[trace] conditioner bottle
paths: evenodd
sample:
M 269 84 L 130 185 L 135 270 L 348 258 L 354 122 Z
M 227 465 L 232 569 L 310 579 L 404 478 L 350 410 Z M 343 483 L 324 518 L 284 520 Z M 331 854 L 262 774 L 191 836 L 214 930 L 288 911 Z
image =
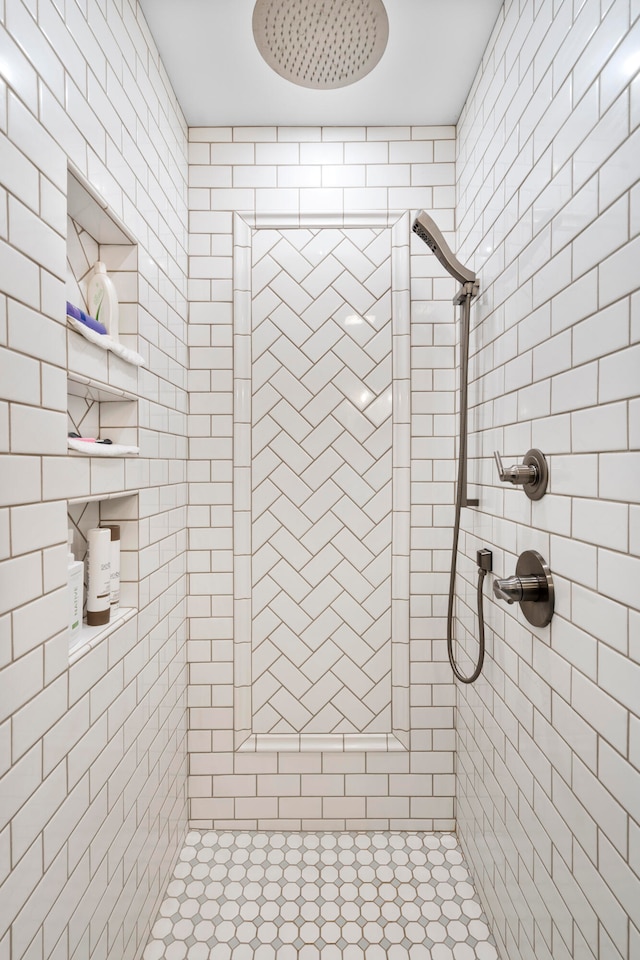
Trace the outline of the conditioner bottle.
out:
M 92 626 L 104 625 L 109 622 L 110 614 L 111 536 L 109 530 L 104 528 L 93 528 L 88 531 L 87 538 L 88 544 L 87 597 L 87 625 Z

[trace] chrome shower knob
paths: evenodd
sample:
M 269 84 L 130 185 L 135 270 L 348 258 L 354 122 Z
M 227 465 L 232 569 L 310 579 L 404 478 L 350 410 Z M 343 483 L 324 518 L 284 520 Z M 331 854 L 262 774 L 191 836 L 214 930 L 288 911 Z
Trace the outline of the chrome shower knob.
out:
M 515 485 L 522 485 L 525 492 L 530 499 L 537 500 L 541 498 L 546 491 L 548 480 L 548 467 L 544 455 L 540 450 L 533 448 L 526 453 L 522 464 L 517 464 L 504 468 L 499 451 L 493 451 L 500 482 L 509 482 Z
M 552 575 L 547 563 L 537 551 L 532 550 L 523 552 L 518 559 L 515 576 L 503 579 L 495 578 L 493 585 L 493 591 L 496 598 L 504 600 L 510 604 L 518 601 L 527 620 L 535 626 L 546 626 L 553 617 L 555 593 Z

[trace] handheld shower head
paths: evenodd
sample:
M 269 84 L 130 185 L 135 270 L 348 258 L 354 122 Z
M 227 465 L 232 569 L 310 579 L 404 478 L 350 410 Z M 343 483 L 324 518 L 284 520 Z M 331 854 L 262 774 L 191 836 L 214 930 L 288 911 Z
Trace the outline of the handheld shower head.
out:
M 413 224 L 412 230 L 423 240 L 450 274 L 462 284 L 476 281 L 475 273 L 462 265 L 452 252 L 432 218 L 424 211 L 420 211 Z

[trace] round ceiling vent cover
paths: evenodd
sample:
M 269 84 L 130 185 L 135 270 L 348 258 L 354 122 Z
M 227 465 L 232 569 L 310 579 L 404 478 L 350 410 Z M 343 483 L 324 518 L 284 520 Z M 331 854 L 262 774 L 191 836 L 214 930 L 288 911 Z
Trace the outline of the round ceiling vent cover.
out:
M 300 86 L 317 89 L 335 89 L 352 84 L 368 74 L 378 63 L 384 52 L 388 38 L 388 19 L 382 0 L 257 0 L 253 14 L 253 33 L 259 52 L 270 67 L 282 77 Z

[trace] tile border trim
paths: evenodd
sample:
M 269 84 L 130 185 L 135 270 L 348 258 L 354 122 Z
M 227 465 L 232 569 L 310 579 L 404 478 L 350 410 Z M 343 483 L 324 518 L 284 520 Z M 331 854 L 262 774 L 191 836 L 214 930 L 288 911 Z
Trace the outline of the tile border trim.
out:
M 238 751 L 392 751 L 409 749 L 409 603 L 410 483 L 410 390 L 411 368 L 410 335 L 410 211 L 370 211 L 360 213 L 272 214 L 234 213 L 233 222 L 233 463 L 234 475 L 251 468 L 251 413 L 242 399 L 251 396 L 251 263 L 252 229 L 387 228 L 391 230 L 392 360 L 393 364 L 392 465 L 392 577 L 391 586 L 392 732 L 381 734 L 329 734 L 257 735 L 252 733 L 251 690 L 251 590 L 244 585 L 250 584 L 251 550 L 251 511 L 233 499 L 234 596 L 233 611 L 234 633 L 234 690 L 233 707 L 234 749 Z

